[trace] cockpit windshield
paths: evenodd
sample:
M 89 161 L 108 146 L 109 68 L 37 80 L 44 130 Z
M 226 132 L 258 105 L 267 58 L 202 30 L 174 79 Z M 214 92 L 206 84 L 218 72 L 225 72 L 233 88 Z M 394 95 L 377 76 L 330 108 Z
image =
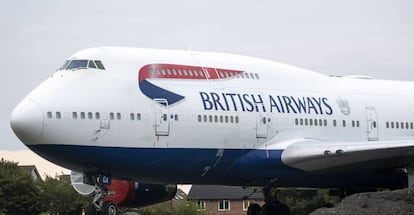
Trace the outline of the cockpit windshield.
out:
M 61 70 L 74 70 L 91 68 L 96 69 L 105 70 L 105 68 L 103 65 L 102 61 L 98 60 L 76 59 L 78 60 L 68 60 L 58 69 Z

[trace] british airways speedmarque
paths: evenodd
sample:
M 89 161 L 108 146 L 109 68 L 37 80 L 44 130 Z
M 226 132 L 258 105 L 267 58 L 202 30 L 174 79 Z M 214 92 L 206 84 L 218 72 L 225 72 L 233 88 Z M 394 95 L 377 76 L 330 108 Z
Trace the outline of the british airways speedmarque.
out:
M 75 189 L 85 195 L 94 194 L 94 199 L 86 214 L 118 214 L 117 205 L 137 207 L 167 200 L 174 196 L 177 184 L 184 183 L 263 187 L 266 195 L 272 187 L 317 187 L 360 190 L 376 188 L 398 188 L 413 185 L 414 119 L 412 113 L 414 84 L 410 82 L 377 80 L 364 76 L 332 77 L 268 60 L 229 54 L 114 47 L 101 47 L 82 50 L 67 59 L 66 63 L 21 101 L 11 114 L 11 127 L 22 142 L 39 155 L 59 165 L 73 170 L 71 178 Z

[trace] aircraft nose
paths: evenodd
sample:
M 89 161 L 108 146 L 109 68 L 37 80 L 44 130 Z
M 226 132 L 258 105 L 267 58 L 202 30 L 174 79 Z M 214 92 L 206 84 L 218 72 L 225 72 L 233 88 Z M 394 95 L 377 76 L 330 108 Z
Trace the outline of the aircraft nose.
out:
M 13 131 L 16 135 L 22 142 L 26 144 L 32 142 L 40 135 L 43 128 L 43 114 L 40 106 L 33 101 L 28 99 L 25 99 L 16 106 L 11 115 L 10 123 Z

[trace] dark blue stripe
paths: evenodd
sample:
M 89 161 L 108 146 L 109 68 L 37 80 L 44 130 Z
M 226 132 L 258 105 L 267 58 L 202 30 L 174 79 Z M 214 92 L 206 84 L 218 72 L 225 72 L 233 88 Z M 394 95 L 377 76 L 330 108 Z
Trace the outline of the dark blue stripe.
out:
M 80 171 L 94 171 L 99 170 L 105 173 L 110 173 L 113 177 L 143 182 L 162 183 L 182 183 L 205 184 L 234 185 L 247 186 L 251 185 L 262 186 L 268 184 L 270 180 L 276 179 L 274 186 L 327 187 L 354 187 L 358 186 L 367 187 L 371 186 L 378 187 L 384 187 L 395 186 L 401 183 L 399 176 L 394 174 L 380 174 L 371 171 L 338 173 L 328 174 L 316 174 L 297 170 L 284 165 L 281 161 L 282 150 L 259 150 L 225 149 L 222 157 L 218 162 L 217 149 L 175 148 L 136 148 L 66 145 L 30 145 L 30 149 L 47 159 L 69 169 Z M 205 168 L 210 167 L 209 171 L 203 175 Z
M 153 84 L 146 80 L 144 80 L 139 83 L 139 87 L 143 94 L 152 99 L 159 98 L 163 98 L 167 100 L 169 105 L 171 105 L 185 98 L 185 97 L 159 87 Z

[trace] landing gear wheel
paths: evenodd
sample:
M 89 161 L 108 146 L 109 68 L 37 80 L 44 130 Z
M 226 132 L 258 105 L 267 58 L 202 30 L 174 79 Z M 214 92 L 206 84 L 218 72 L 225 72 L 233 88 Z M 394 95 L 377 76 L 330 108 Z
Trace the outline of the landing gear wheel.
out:
M 95 212 L 97 212 L 95 206 L 93 204 L 89 204 L 86 209 L 85 211 L 85 215 L 94 215 L 98 214 Z
M 101 214 L 102 215 L 117 215 L 118 213 L 118 208 L 116 204 L 114 202 L 110 201 L 105 201 L 102 207 Z

